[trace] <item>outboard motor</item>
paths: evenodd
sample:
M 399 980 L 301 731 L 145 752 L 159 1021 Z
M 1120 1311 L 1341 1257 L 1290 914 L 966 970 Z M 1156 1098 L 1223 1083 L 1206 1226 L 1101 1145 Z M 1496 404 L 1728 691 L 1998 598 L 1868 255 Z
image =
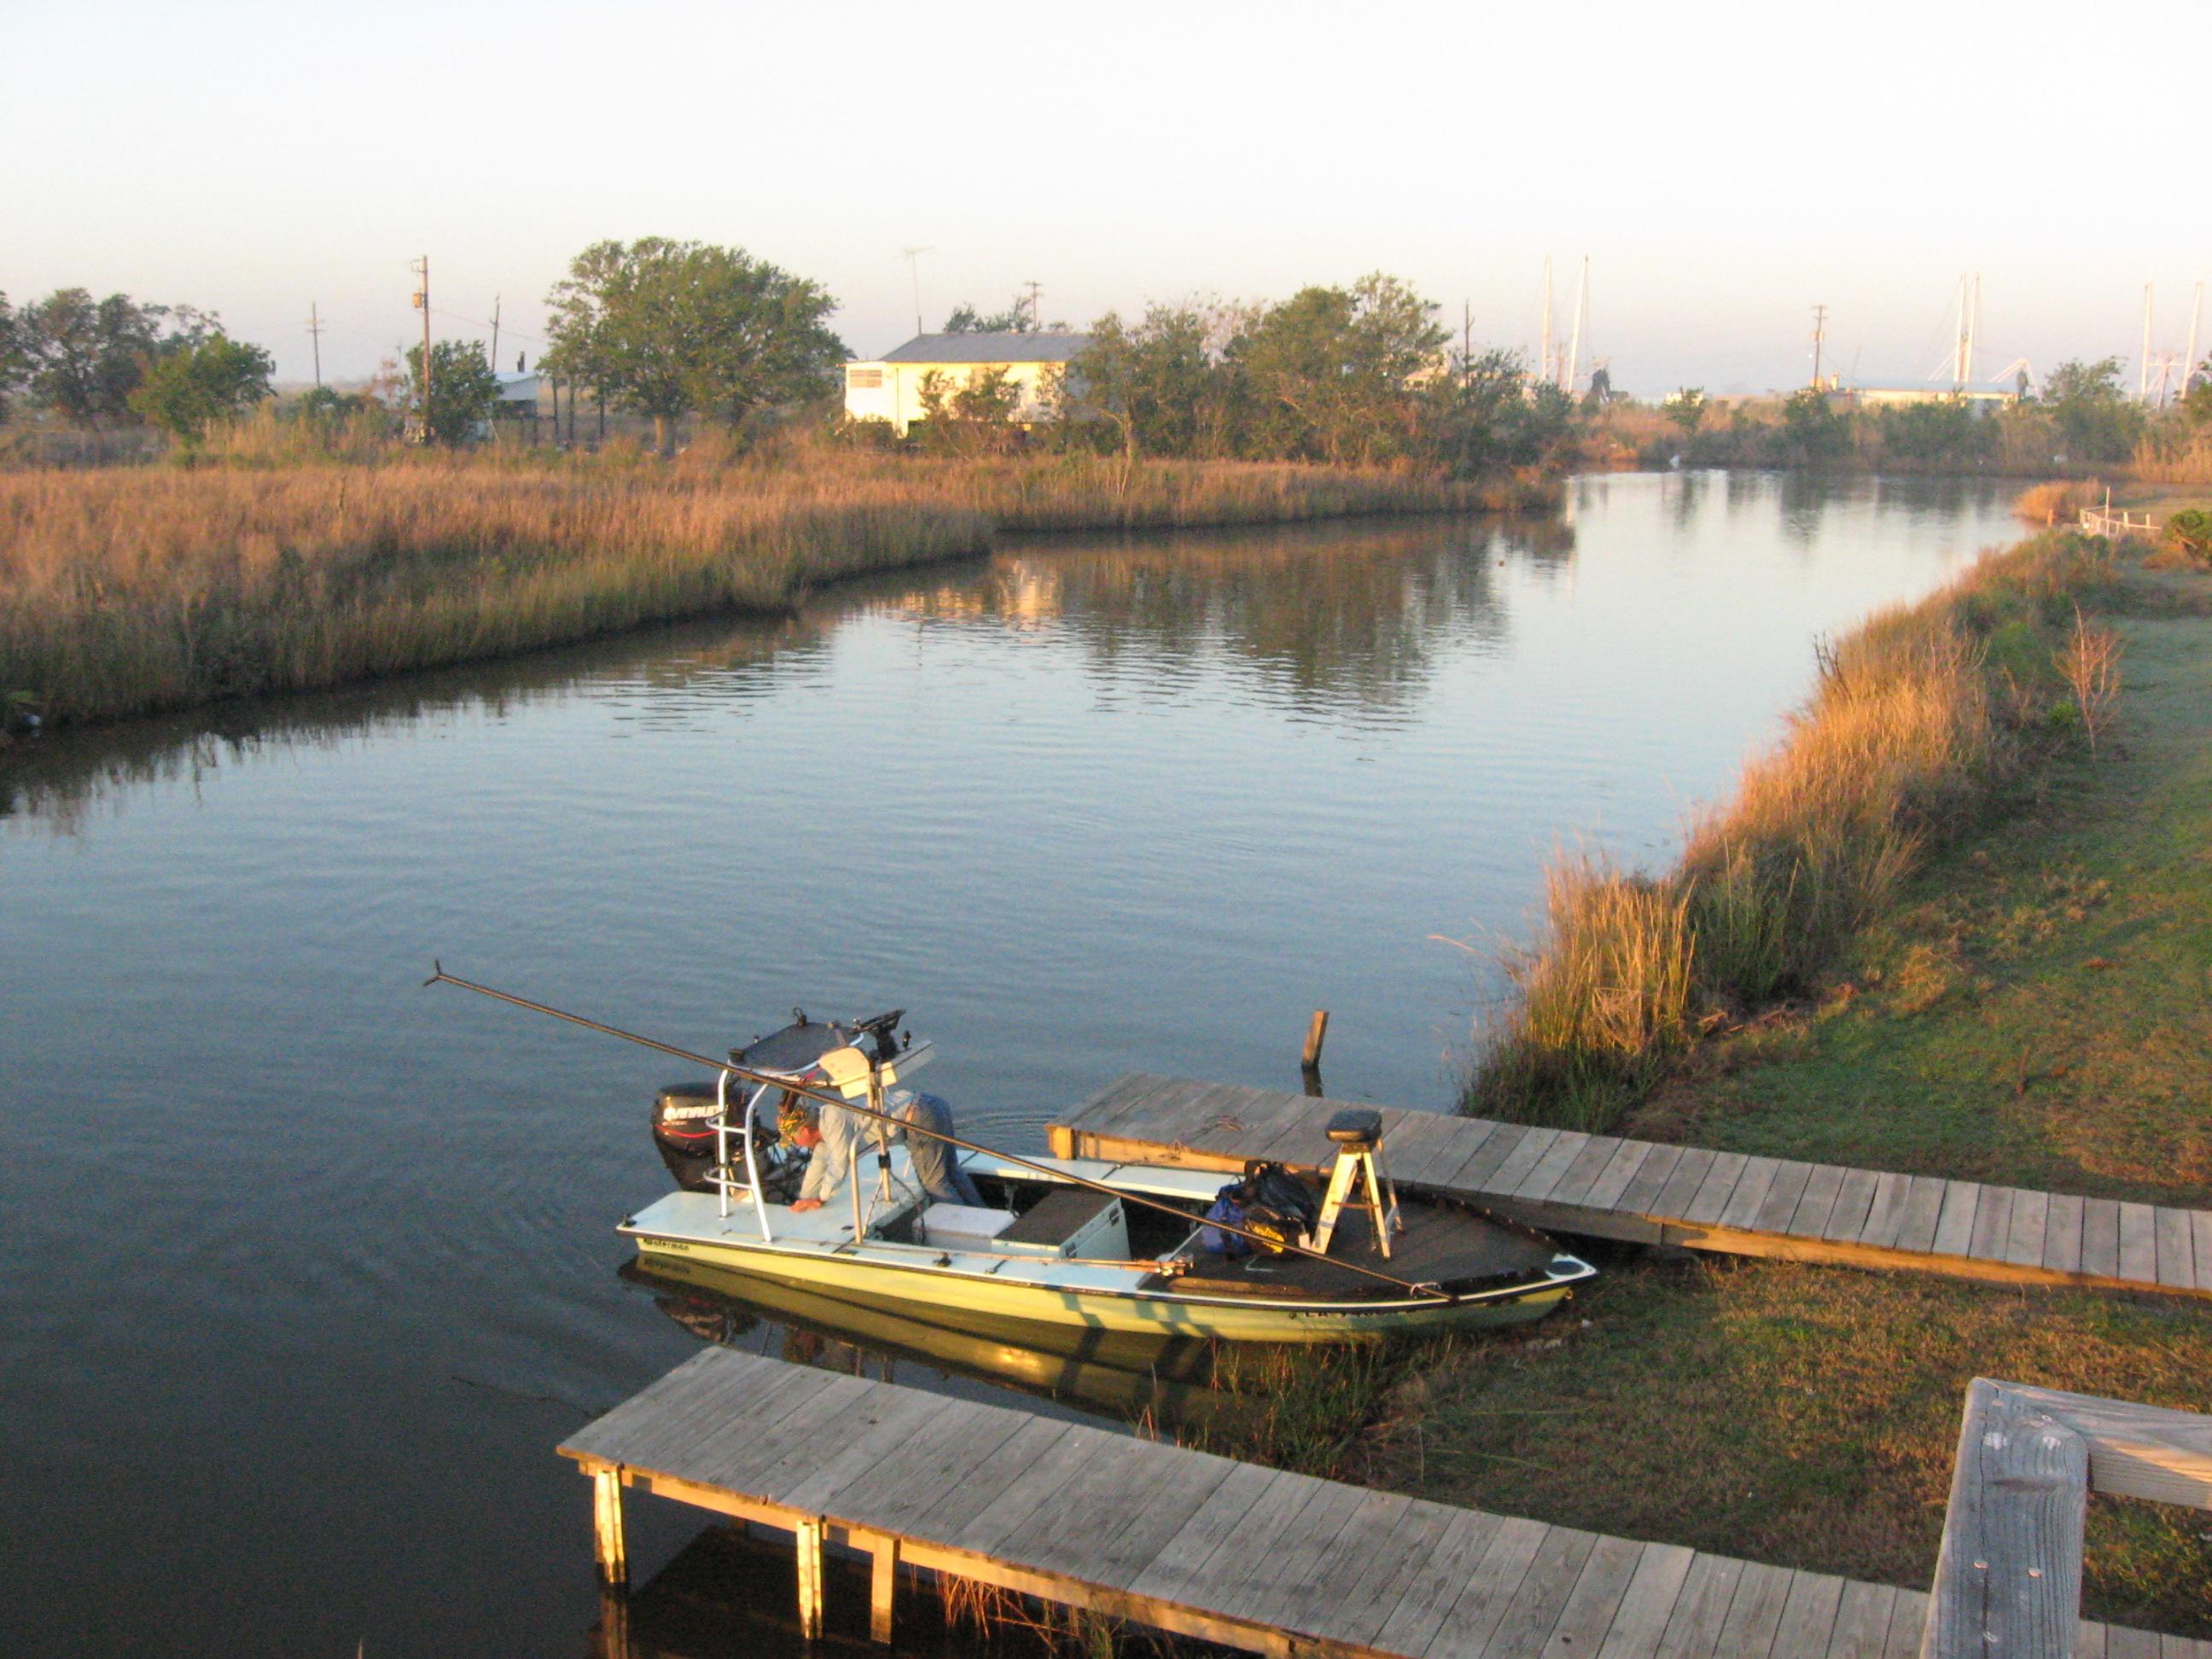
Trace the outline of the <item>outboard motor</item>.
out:
M 714 1164 L 717 1150 L 716 1117 L 720 1109 L 716 1082 L 680 1083 L 662 1087 L 656 1095 L 652 1120 L 653 1144 L 671 1175 L 683 1190 L 702 1192 L 714 1189 L 708 1177 Z

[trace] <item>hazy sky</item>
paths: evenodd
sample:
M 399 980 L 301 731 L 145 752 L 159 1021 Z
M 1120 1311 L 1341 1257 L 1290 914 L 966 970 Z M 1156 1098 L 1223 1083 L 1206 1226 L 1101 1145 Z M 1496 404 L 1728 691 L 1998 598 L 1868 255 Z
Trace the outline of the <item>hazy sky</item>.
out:
M 654 234 L 734 244 L 824 283 L 841 301 L 838 331 L 863 356 L 897 343 L 915 322 L 902 247 L 920 244 L 921 303 L 932 327 L 959 301 L 994 307 L 1035 278 L 1048 322 L 1197 294 L 1261 299 L 1383 268 L 1413 280 L 1455 328 L 1470 302 L 1478 342 L 1534 349 L 1545 255 L 1556 256 L 1563 319 L 1581 255 L 1592 258 L 1589 350 L 1628 388 L 1765 388 L 1804 379 L 1814 302 L 1830 306 L 1829 364 L 1866 379 L 1920 379 L 1948 349 L 1960 273 L 1982 273 L 1982 371 L 2014 359 L 2137 354 L 2143 283 L 2158 283 L 2158 348 L 2182 348 L 2193 283 L 2212 274 L 2202 82 L 2212 35 L 2207 4 L 1683 4 L 1119 3 L 1094 6 L 604 3 L 155 4 L 0 1 L 0 289 L 19 304 L 63 284 L 218 309 L 233 332 L 272 348 L 283 378 L 307 376 L 309 302 L 321 306 L 325 374 L 359 376 L 414 332 L 409 259 L 428 252 L 441 333 L 474 334 L 501 298 L 504 368 L 543 331 L 543 295 L 586 243 Z

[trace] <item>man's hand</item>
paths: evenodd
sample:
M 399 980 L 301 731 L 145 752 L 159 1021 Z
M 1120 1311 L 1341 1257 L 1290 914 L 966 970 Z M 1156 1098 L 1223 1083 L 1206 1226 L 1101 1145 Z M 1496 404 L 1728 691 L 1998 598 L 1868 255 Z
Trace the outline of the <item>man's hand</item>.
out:
M 823 1200 L 817 1199 L 800 1198 L 789 1206 L 793 1212 L 805 1212 L 813 1211 L 823 1207 Z

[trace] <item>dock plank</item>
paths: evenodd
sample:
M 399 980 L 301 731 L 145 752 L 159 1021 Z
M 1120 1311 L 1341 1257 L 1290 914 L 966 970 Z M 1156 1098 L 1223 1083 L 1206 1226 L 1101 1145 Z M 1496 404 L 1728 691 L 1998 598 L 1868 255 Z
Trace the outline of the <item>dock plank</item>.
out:
M 1686 1547 L 1656 1543 L 1645 1546 L 1632 1577 L 1595 1654 L 1595 1659 L 1655 1659 L 1698 1557 L 1696 1552 Z M 1577 1659 L 1589 1650 L 1582 1649 L 1574 1656 L 1562 1656 L 1562 1659 Z
M 1562 1179 L 1593 1138 L 1580 1131 L 1562 1132 L 1550 1145 L 1526 1177 L 1512 1189 L 1511 1196 L 1540 1203 Z
M 2087 1276 L 2108 1279 L 2118 1277 L 2119 1268 L 2118 1240 L 2119 1205 L 2113 1200 L 2089 1199 L 2084 1200 L 2081 1272 Z
M 1853 1582 L 1843 1583 L 1832 1635 L 1825 1651 L 1825 1659 L 1884 1659 L 1899 1592 L 1894 1587 Z
M 2052 1272 L 2070 1275 L 2081 1272 L 2082 1250 L 2084 1202 L 2078 1195 L 2054 1194 L 2050 1196 L 2045 1230 L 2043 1266 Z
M 1460 1583 L 1435 1607 L 1433 1622 L 1422 1619 L 1427 1628 L 1414 1643 L 1412 1630 L 1398 1633 L 1395 1620 L 1378 1635 L 1376 1644 L 1393 1653 L 1419 1654 L 1423 1659 L 1445 1659 L 1448 1655 L 1476 1655 L 1488 1640 L 1552 1528 L 1543 1523 L 1509 1517 L 1489 1539 L 1486 1549 Z
M 1901 1173 L 1885 1171 L 1878 1176 L 1868 1214 L 1853 1242 L 1865 1248 L 1887 1249 L 1895 1243 L 1904 1218 L 1912 1178 Z
M 1830 1164 L 1816 1164 L 1808 1177 L 1797 1209 L 1782 1231 L 1799 1237 L 1817 1238 L 1823 1236 L 1847 1173 L 1842 1167 Z
M 1977 1183 L 1962 1182 L 1948 1182 L 1941 1213 L 1936 1228 L 1931 1249 L 1936 1255 L 1963 1256 L 1968 1255 L 1974 1231 L 1976 1212 L 1984 1189 Z
M 1767 1193 L 1747 1230 L 1776 1234 L 1785 1232 L 1802 1199 L 1815 1166 L 1801 1160 L 1785 1160 L 1778 1166 L 1768 1186 Z
M 1657 1200 L 1686 1149 L 1676 1145 L 1656 1144 L 1626 1187 L 1615 1206 L 1616 1211 L 1641 1216 L 1651 1214 Z
M 1554 1188 L 1545 1195 L 1546 1202 L 1562 1206 L 1579 1206 L 1620 1152 L 1623 1143 L 1618 1136 L 1597 1136 L 1591 1139 Z
M 1949 1183 L 1941 1178 L 1923 1176 L 1912 1176 L 1901 1209 L 1897 1233 L 1893 1242 L 1899 1250 L 1915 1255 L 1932 1253 Z
M 1427 1650 L 1428 1659 L 1534 1659 L 1553 1626 L 1599 1536 L 1573 1528 L 1549 1527 L 1514 1589 L 1496 1608 L 1497 1617 L 1479 1644 L 1473 1640 L 1474 1629 L 1460 1627 L 1456 1614 Z
M 2015 1266 L 2039 1267 L 2043 1260 L 2050 1203 L 2050 1194 L 2022 1190 L 2014 1198 L 2008 1243 L 2002 1258 Z
M 1596 1540 L 1579 1575 L 1535 1654 L 1545 1659 L 1583 1659 L 1599 1650 L 1612 1630 L 1650 1545 L 1602 1535 Z
M 1449 1522 L 1428 1554 L 1411 1564 L 1411 1571 L 1395 1572 L 1363 1618 L 1347 1623 L 1354 1640 L 1392 1654 L 1423 1653 L 1461 1596 L 1474 1581 L 1502 1532 L 1513 1525 L 1541 1533 L 1537 1522 L 1514 1522 L 1503 1517 L 1470 1510 L 1461 1512 Z
M 2131 1281 L 2156 1283 L 2157 1267 L 2155 1212 L 2152 1205 L 2122 1201 L 2119 1206 L 2119 1277 Z
M 1867 1225 L 1875 1200 L 1877 1187 L 1885 1177 L 1875 1170 L 1846 1170 L 1820 1237 L 1832 1242 L 1857 1243 Z
M 1748 1564 L 1735 1559 L 1700 1553 L 1692 1560 L 1653 1659 L 1718 1659 L 1722 1634 L 1739 1583 Z
M 2197 1286 L 2193 1265 L 2193 1246 L 2191 1216 L 2189 1211 L 2159 1206 L 2154 1213 L 2154 1250 L 2158 1283 L 2165 1288 L 2192 1291 Z
M 1724 1152 L 1715 1158 L 1696 1192 L 1681 1212 L 1684 1219 L 1694 1224 L 1707 1225 L 1717 1224 L 1752 1159 L 1746 1154 Z
M 1984 1186 L 1966 1255 L 1985 1260 L 2002 1261 L 2008 1244 L 2012 1208 L 2020 1194 L 2011 1187 Z
M 1584 1206 L 1599 1211 L 1616 1208 L 1645 1160 L 1659 1148 L 1652 1142 L 1623 1141 L 1604 1172 L 1581 1200 Z

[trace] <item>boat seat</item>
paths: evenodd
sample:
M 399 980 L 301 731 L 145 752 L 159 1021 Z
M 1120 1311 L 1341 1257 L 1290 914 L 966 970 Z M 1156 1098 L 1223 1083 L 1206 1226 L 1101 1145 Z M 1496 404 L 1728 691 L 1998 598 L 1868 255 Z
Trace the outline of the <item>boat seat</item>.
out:
M 1382 1138 L 1382 1122 L 1379 1111 L 1372 1109 L 1346 1109 L 1334 1113 L 1324 1127 L 1328 1140 L 1341 1146 L 1353 1147 L 1370 1147 L 1379 1145 Z

